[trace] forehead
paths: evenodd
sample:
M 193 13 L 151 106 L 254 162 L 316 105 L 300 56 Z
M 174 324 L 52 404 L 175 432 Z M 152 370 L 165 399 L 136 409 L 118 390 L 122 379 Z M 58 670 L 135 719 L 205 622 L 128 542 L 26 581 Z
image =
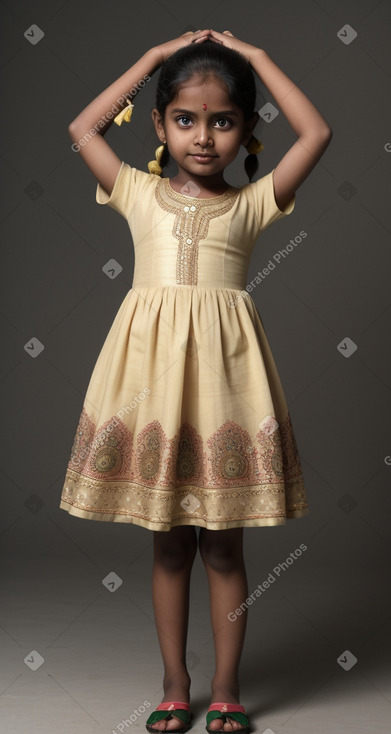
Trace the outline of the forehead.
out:
M 181 106 L 189 108 L 198 106 L 203 103 L 208 103 L 208 109 L 213 107 L 223 109 L 229 107 L 236 110 L 236 105 L 229 99 L 227 88 L 223 81 L 211 76 L 206 81 L 200 78 L 192 77 L 192 79 L 182 83 L 178 92 L 168 107 Z

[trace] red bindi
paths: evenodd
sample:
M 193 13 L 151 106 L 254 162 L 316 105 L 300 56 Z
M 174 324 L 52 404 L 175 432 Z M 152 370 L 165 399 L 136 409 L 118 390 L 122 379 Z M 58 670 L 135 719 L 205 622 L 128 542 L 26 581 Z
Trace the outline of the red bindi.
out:
M 207 104 L 205 103 L 204 102 L 202 106 L 204 110 L 207 110 Z

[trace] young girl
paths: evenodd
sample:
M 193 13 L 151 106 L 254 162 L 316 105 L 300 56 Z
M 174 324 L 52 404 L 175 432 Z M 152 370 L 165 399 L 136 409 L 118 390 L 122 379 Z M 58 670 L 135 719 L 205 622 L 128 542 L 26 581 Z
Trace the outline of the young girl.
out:
M 310 173 L 330 142 L 332 130 L 310 101 L 262 50 L 239 40 L 228 31 L 206 30 L 188 33 L 149 50 L 129 70 L 88 105 L 68 128 L 74 145 L 98 181 L 96 199 L 99 204 L 107 204 L 125 218 L 132 234 L 135 257 L 133 282 L 118 311 L 92 373 L 73 445 L 59 507 L 80 518 L 135 523 L 154 532 L 153 606 L 164 667 L 163 700 L 146 722 L 148 731 L 186 732 L 193 719 L 189 704 L 190 677 L 185 664 L 190 574 L 198 546 L 209 584 L 216 662 L 206 726 L 208 732 L 219 730 L 248 732 L 249 720 L 239 700 L 238 668 L 245 634 L 248 590 L 243 554 L 243 528 L 286 524 L 287 518 L 300 518 L 309 513 L 300 460 L 282 386 L 258 311 L 246 288 L 248 263 L 257 238 L 268 225 L 294 211 L 295 192 Z M 250 153 L 244 164 L 250 179 L 257 167 L 256 153 L 263 147 L 251 134 L 259 117 L 255 109 L 255 71 L 292 127 L 298 138 L 274 169 L 254 182 L 238 188 L 225 182 L 224 171 L 245 146 Z M 119 113 L 115 122 L 129 121 L 134 107 L 125 96 L 132 88 L 132 99 L 158 66 L 162 65 L 152 117 L 160 144 L 149 174 L 120 160 L 103 137 L 112 122 L 113 110 Z M 170 153 L 179 170 L 172 179 L 160 175 Z

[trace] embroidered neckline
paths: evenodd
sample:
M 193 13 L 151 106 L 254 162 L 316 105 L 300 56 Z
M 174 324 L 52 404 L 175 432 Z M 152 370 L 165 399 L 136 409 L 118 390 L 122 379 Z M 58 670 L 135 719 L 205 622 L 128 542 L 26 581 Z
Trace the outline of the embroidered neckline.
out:
M 168 178 L 159 178 L 154 190 L 155 197 L 159 206 L 164 210 L 176 215 L 172 223 L 171 235 L 178 240 L 178 245 L 176 269 L 176 284 L 196 285 L 198 281 L 198 264 L 199 242 L 207 237 L 210 220 L 223 215 L 233 207 L 241 190 L 231 187 L 225 192 L 215 197 L 203 198 L 192 197 L 175 191 L 170 185 Z
M 238 194 L 240 190 L 232 186 L 231 186 L 224 192 L 222 194 L 211 197 L 195 197 L 191 196 L 175 191 L 169 182 L 169 177 L 164 177 L 160 179 L 160 180 L 166 191 L 168 195 L 177 201 L 191 200 L 195 200 L 198 202 L 208 202 L 212 203 L 218 200 L 223 200 L 229 198 Z

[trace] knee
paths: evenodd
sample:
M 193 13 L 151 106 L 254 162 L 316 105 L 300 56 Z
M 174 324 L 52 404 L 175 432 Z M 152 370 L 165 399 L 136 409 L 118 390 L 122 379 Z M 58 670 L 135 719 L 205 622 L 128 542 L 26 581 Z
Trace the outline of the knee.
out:
M 238 564 L 242 561 L 242 556 L 237 549 L 233 548 L 226 544 L 215 543 L 217 544 L 210 543 L 212 544 L 204 544 L 200 549 L 200 555 L 205 566 L 219 573 L 231 573 L 238 568 Z
M 171 535 L 172 531 L 159 533 L 155 531 L 154 554 L 155 561 L 169 571 L 179 571 L 193 564 L 197 550 L 197 540 L 194 533 L 194 537 L 181 538 Z

